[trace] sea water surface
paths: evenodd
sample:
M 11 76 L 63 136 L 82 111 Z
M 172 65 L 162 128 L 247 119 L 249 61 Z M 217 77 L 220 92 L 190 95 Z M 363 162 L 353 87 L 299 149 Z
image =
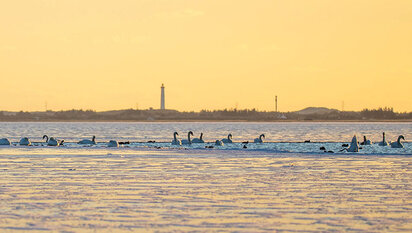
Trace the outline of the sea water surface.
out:
M 13 141 L 13 146 L 0 146 L 0 232 L 412 232 L 412 162 L 411 143 L 405 142 L 405 148 L 397 149 L 375 145 L 365 146 L 358 154 L 341 151 L 342 143 L 349 142 L 355 133 L 359 137 L 365 135 L 374 141 L 380 141 L 382 132 L 386 132 L 387 140 L 395 140 L 401 133 L 408 141 L 412 136 L 412 123 L 172 123 L 0 123 L 0 138 L 6 137 Z M 173 131 L 178 131 L 182 139 L 189 129 L 198 137 L 202 131 L 208 143 L 188 146 L 170 146 Z M 43 133 L 67 141 L 64 147 L 48 147 L 41 139 Z M 223 138 L 231 132 L 236 143 L 207 149 L 205 145 L 213 145 L 214 140 Z M 96 135 L 98 144 L 94 146 L 82 146 L 75 142 Z M 119 148 L 107 148 L 106 143 L 112 139 L 131 142 Z M 27 147 L 15 145 L 23 135 L 34 141 L 34 146 Z M 242 141 L 252 142 L 261 133 L 267 135 L 263 144 L 248 143 L 244 149 Z M 336 153 L 325 153 L 319 150 L 320 145 Z M 146 143 L 152 139 L 157 143 Z M 312 143 L 301 143 L 307 139 Z
M 412 123 L 383 123 L 345 122 L 341 123 L 327 122 L 299 122 L 277 123 L 222 122 L 180 122 L 146 123 L 102 122 L 97 123 L 83 122 L 57 122 L 41 123 L 37 122 L 7 123 L 2 122 L 0 126 L 0 138 L 7 137 L 17 146 L 21 137 L 29 137 L 35 146 L 46 146 L 42 138 L 44 134 L 65 141 L 66 147 L 80 149 L 85 147 L 76 143 L 83 139 L 90 139 L 95 134 L 97 145 L 92 148 L 106 148 L 108 140 L 116 140 L 120 142 L 129 142 L 130 144 L 123 146 L 123 149 L 139 149 L 147 147 L 177 148 L 170 143 L 173 138 L 173 133 L 178 131 L 180 139 L 187 139 L 187 131 L 192 131 L 195 137 L 199 137 L 200 133 L 204 134 L 203 139 L 208 144 L 193 144 L 181 148 L 196 149 L 201 149 L 208 145 L 213 147 L 215 140 L 226 138 L 229 133 L 233 135 L 234 144 L 227 144 L 222 147 L 214 147 L 214 149 L 225 150 L 236 150 L 243 149 L 244 142 L 250 142 L 245 146 L 250 150 L 265 150 L 270 152 L 285 153 L 289 152 L 298 153 L 320 153 L 320 147 L 324 147 L 329 151 L 336 153 L 342 152 L 342 145 L 351 141 L 353 135 L 357 135 L 359 142 L 365 136 L 374 142 L 382 141 L 382 132 L 386 132 L 386 141 L 396 141 L 399 135 L 403 135 L 407 141 L 404 142 L 405 148 L 395 149 L 388 147 L 381 147 L 376 144 L 362 147 L 359 154 L 401 154 L 412 155 L 412 144 L 407 142 L 412 138 Z M 265 135 L 264 144 L 255 144 L 251 142 L 261 134 Z M 311 143 L 301 143 L 310 140 Z M 155 143 L 146 143 L 149 141 L 155 141 Z

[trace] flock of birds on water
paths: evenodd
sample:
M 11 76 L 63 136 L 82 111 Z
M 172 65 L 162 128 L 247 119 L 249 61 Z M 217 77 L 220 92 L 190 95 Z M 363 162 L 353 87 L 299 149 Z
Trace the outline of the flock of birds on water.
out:
M 181 140 L 176 137 L 179 135 L 176 131 L 173 135 L 173 140 L 171 141 L 171 145 L 181 146 L 182 145 L 190 145 L 196 143 L 206 143 L 203 139 L 203 133 L 201 133 L 199 138 L 192 138 L 193 132 L 189 130 L 187 139 Z M 358 142 L 356 135 L 354 135 L 350 144 L 342 144 L 343 149 L 341 151 L 353 152 L 357 152 L 364 146 L 372 145 L 373 143 L 364 136 L 363 138 L 363 142 Z M 404 148 L 404 146 L 400 139 L 406 140 L 401 134 L 395 142 L 387 142 L 385 136 L 385 132 L 383 132 L 383 138 L 381 142 L 375 143 L 381 146 L 389 146 L 392 148 Z M 43 138 L 47 144 L 47 146 L 52 146 L 56 147 L 64 145 L 64 140 L 58 140 L 53 137 L 49 137 L 44 134 Z M 205 146 L 205 148 L 214 148 L 214 146 L 223 146 L 227 144 L 233 143 L 232 138 L 232 134 L 228 134 L 227 138 L 215 141 L 214 145 Z M 96 145 L 96 138 L 94 135 L 91 140 L 87 139 L 82 140 L 77 142 L 77 144 L 84 145 Z M 107 147 L 118 147 L 123 144 L 129 144 L 129 142 L 119 142 L 115 140 L 111 140 L 107 143 Z M 18 145 L 23 146 L 31 146 L 32 144 L 29 138 L 24 137 L 19 141 Z M 0 141 L 0 145 L 4 146 L 8 146 L 12 145 L 9 139 L 3 137 Z M 253 140 L 254 143 L 262 143 L 266 135 L 262 134 Z M 333 153 L 333 151 L 327 151 L 325 147 L 320 147 L 321 151 Z M 247 148 L 248 141 L 244 141 L 246 142 L 242 142 L 243 148 Z M 150 143 L 154 143 L 156 141 L 147 141 Z M 311 142 L 309 140 L 304 142 Z
M 361 150 L 363 148 L 359 146 L 364 146 L 373 145 L 372 141 L 367 139 L 365 135 L 363 138 L 363 142 L 358 142 L 356 135 L 353 136 L 353 137 L 350 145 L 346 144 L 343 144 L 342 147 L 345 147 L 340 151 L 355 152 L 359 152 L 360 148 Z M 404 136 L 403 135 L 399 135 L 397 140 L 393 142 L 387 141 L 386 142 L 385 132 L 383 132 L 383 137 L 381 142 L 375 143 L 381 146 L 389 146 L 389 144 L 391 148 L 404 148 L 404 146 L 402 142 L 401 143 L 401 139 L 405 140 Z M 321 147 L 320 149 L 326 151 L 326 149 Z

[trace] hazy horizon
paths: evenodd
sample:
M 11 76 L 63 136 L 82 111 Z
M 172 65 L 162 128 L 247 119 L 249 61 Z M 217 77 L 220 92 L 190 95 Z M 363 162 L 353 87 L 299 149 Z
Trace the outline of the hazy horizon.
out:
M 283 112 L 300 110 L 308 106 L 321 106 L 348 111 L 359 111 L 365 108 L 393 107 L 398 112 L 412 112 L 412 93 L 410 89 L 412 82 L 412 1 L 364 0 L 333 1 L 307 0 L 285 1 L 263 0 L 258 2 L 229 0 L 189 1 L 143 0 L 137 1 L 81 0 L 49 0 L 35 1 L 24 0 L 20 1 L 4 1 L 0 3 L 0 75 L 2 82 L 0 87 L 1 109 L 7 111 L 44 111 L 46 102 L 48 110 L 92 109 L 98 111 L 137 108 L 141 109 L 160 108 L 160 87 L 163 82 L 166 87 L 166 108 L 182 111 L 199 111 L 203 109 L 257 109 L 261 111 L 274 111 L 274 96 L 278 95 L 278 110 Z

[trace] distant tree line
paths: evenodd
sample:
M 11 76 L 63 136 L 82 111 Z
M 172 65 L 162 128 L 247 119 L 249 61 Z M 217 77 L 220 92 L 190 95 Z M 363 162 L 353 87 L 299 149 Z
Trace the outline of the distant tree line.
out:
M 202 110 L 199 112 L 181 112 L 174 110 L 157 110 L 153 109 L 143 110 L 137 110 L 131 109 L 111 111 L 99 112 L 92 110 L 79 110 L 57 111 L 35 112 L 10 112 L 0 111 L 0 121 L 220 121 L 224 120 L 229 121 L 283 121 L 287 120 L 296 121 L 328 121 L 351 120 L 363 120 L 367 121 L 380 120 L 412 120 L 412 112 L 405 113 L 394 112 L 393 108 L 386 107 L 375 109 L 365 109 L 359 112 L 349 111 L 344 111 L 332 110 L 326 113 L 322 113 L 302 114 L 298 112 L 287 112 L 259 111 L 255 109 L 246 109 L 240 110 L 236 109 L 210 110 Z

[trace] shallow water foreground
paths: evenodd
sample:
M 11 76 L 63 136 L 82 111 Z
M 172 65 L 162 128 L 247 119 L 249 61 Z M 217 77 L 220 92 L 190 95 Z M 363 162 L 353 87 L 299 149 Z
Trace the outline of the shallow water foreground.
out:
M 181 231 L 197 231 L 201 232 L 228 231 L 244 232 L 337 231 L 412 232 L 412 157 L 405 156 L 313 155 L 252 154 L 255 152 L 225 151 L 206 152 L 202 151 L 147 151 L 122 154 L 99 153 L 94 151 L 70 154 L 70 151 L 48 155 L 33 153 L 27 155 L 22 152 L 11 155 L 0 154 L 0 232 L 26 231 L 105 232 L 156 231 L 160 232 Z

